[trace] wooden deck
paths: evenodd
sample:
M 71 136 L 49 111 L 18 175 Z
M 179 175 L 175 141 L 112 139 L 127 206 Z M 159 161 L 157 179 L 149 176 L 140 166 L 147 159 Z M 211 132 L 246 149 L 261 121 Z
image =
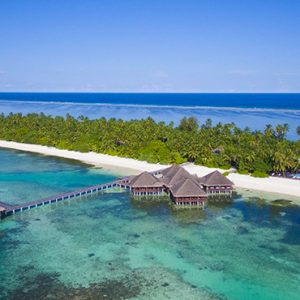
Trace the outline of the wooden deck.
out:
M 10 205 L 6 203 L 2 202 L 0 202 L 0 207 L 4 208 L 6 211 L 11 209 L 13 206 L 14 205 Z
M 2 214 L 2 218 L 16 213 L 21 212 L 32 209 L 37 207 L 59 202 L 61 201 L 73 199 L 79 197 L 93 194 L 105 191 L 114 188 L 119 188 L 130 189 L 129 185 L 124 184 L 122 181 L 127 178 L 124 178 L 108 183 L 92 186 L 74 191 L 61 194 L 26 203 L 18 205 L 11 205 L 0 201 L 0 206 L 6 210 Z

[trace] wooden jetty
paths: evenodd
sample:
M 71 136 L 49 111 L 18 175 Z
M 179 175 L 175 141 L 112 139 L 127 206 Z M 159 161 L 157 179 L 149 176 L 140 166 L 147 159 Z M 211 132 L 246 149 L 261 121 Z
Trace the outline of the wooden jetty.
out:
M 151 172 L 143 172 L 136 176 L 130 176 L 119 178 L 113 182 L 92 186 L 71 192 L 69 192 L 31 202 L 18 205 L 11 205 L 6 203 L 0 202 L 0 219 L 13 214 L 41 206 L 92 194 L 101 192 L 115 188 L 121 188 L 130 190 L 133 196 L 142 197 L 153 197 L 168 194 L 173 203 L 178 207 L 184 207 L 201 206 L 203 208 L 208 196 L 221 195 L 231 196 L 234 184 L 222 174 L 217 171 L 215 171 L 203 177 L 199 177 L 192 175 L 181 166 L 173 165 L 171 167 L 164 169 Z
M 76 198 L 101 192 L 115 188 L 131 189 L 129 185 L 125 183 L 127 178 L 123 178 L 112 182 L 98 185 L 92 186 L 74 191 L 61 194 L 34 201 L 33 201 L 18 205 L 11 205 L 0 201 L 0 219 L 10 215 L 12 215 L 18 212 L 22 212 L 37 207 L 59 202 Z

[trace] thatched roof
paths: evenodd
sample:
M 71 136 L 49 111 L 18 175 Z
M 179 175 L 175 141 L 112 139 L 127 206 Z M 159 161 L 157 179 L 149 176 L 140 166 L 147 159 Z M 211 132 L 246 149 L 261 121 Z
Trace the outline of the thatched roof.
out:
M 163 176 L 160 179 L 161 182 L 170 187 L 176 184 L 184 179 L 188 179 L 188 178 L 192 180 L 197 184 L 199 184 L 198 179 L 197 177 L 192 175 L 182 167 L 180 166 L 174 165 L 166 169 L 161 172 Z
M 147 172 L 144 172 L 134 177 L 133 178 L 130 182 L 130 186 L 133 187 L 162 187 L 162 183 L 154 176 L 151 174 Z
M 2 212 L 6 210 L 5 208 L 0 206 L 0 212 Z
M 172 166 L 162 170 L 161 173 L 162 175 L 167 177 L 168 176 L 172 176 L 181 168 L 183 167 L 173 164 Z
M 203 177 L 199 178 L 199 182 L 204 185 L 222 185 L 220 186 L 227 185 L 233 185 L 235 184 L 231 181 L 221 173 L 219 171 L 215 171 Z
M 189 178 L 193 180 L 195 180 L 193 176 L 182 167 L 180 166 L 176 166 L 174 165 L 166 172 L 160 180 L 165 184 L 171 187 L 172 186 L 176 184 L 183 179 L 187 179 Z
M 200 186 L 200 185 L 196 183 L 196 181 L 191 178 L 187 178 L 177 182 L 176 184 L 171 187 L 171 193 L 176 197 L 202 197 L 206 196 L 206 194 Z

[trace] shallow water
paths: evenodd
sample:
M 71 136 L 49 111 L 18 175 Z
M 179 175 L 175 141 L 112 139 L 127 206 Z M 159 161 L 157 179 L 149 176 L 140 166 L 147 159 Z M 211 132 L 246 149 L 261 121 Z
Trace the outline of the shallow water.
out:
M 33 155 L 29 153 L 18 151 L 0 149 L 0 159 L 1 163 L 0 174 L 0 201 L 12 204 L 24 203 L 64 192 L 71 191 L 83 187 L 108 182 L 114 179 L 116 175 L 100 169 L 93 168 L 75 161 L 58 158 L 51 158 L 41 155 Z
M 300 208 L 292 205 L 284 206 L 272 205 L 260 198 L 236 195 L 232 201 L 210 202 L 205 210 L 174 210 L 167 201 L 134 201 L 127 193 L 115 192 L 34 209 L 5 219 L 0 224 L 0 283 L 1 299 L 114 299 L 292 299 L 299 299 L 300 287 Z M 5 194 L 15 200 L 22 189 L 29 184 L 27 195 L 28 200 L 44 194 L 55 193 L 62 190 L 112 180 L 112 175 L 100 170 L 91 170 L 87 166 L 50 158 L 27 154 L 20 157 L 20 152 L 2 150 L 0 154 L 2 165 L 0 181 L 3 188 L 7 183 L 9 187 Z M 33 163 L 41 169 L 39 176 L 33 172 Z M 31 186 L 36 181 L 40 188 L 37 193 Z M 10 177 L 16 179 L 14 184 Z

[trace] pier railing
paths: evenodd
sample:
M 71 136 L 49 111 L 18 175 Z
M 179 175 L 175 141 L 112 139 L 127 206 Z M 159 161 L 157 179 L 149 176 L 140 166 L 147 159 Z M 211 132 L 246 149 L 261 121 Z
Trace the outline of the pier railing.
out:
M 128 185 L 125 177 L 112 182 L 88 187 L 80 189 L 75 191 L 63 193 L 58 195 L 52 196 L 38 200 L 29 202 L 23 204 L 17 205 L 11 205 L 0 201 L 0 206 L 3 210 L 1 213 L 1 218 L 10 215 L 32 209 L 33 208 L 59 202 L 76 198 L 83 196 L 90 195 L 112 189 L 117 188 L 130 189 L 130 186 Z

